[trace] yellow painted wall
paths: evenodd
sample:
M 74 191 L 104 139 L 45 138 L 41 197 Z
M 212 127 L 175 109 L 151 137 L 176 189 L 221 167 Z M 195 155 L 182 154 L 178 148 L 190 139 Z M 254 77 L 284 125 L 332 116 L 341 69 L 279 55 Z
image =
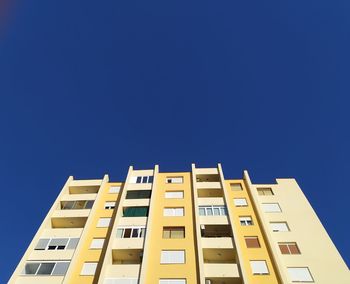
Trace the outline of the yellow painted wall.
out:
M 152 223 L 150 228 L 147 228 L 147 234 L 151 234 L 148 244 L 150 252 L 143 261 L 147 261 L 147 268 L 145 284 L 153 284 L 158 283 L 160 278 L 186 278 L 189 284 L 197 283 L 198 279 L 197 270 L 197 263 L 195 249 L 196 245 L 195 241 L 194 230 L 195 226 L 193 216 L 193 211 L 191 187 L 191 173 L 158 173 L 156 180 L 156 196 L 152 205 L 153 209 Z M 161 250 L 185 250 L 185 264 L 160 264 Z M 163 226 L 185 226 L 185 239 L 163 239 L 162 234 Z M 184 207 L 185 217 L 163 217 L 163 207 Z M 184 190 L 184 199 L 165 199 L 165 190 Z M 166 184 L 166 177 L 172 177 L 184 176 L 184 183 L 180 184 Z
M 91 220 L 90 226 L 86 229 L 87 231 L 83 239 L 81 239 L 82 244 L 81 245 L 79 255 L 75 260 L 74 267 L 69 279 L 65 279 L 65 283 L 80 284 L 88 284 L 96 282 L 99 275 L 98 270 L 95 276 L 86 276 L 80 275 L 84 262 L 102 262 L 101 255 L 102 249 L 90 249 L 91 242 L 95 238 L 106 238 L 107 234 L 109 228 L 96 228 L 99 218 L 111 218 L 114 210 L 108 210 L 104 209 L 105 202 L 110 201 L 116 201 L 118 197 L 118 194 L 109 193 L 109 188 L 112 186 L 122 186 L 122 183 L 108 183 L 103 187 L 101 187 L 102 192 L 99 193 L 99 197 L 95 200 L 94 209 L 93 215 L 89 217 Z M 105 239 L 104 246 L 106 246 L 108 242 L 108 239 Z M 110 224 L 112 224 L 112 220 Z
M 267 284 L 282 283 L 276 274 L 276 270 L 271 260 L 270 254 L 265 242 L 258 219 L 257 218 L 248 193 L 243 180 L 225 180 L 228 199 L 227 206 L 233 219 L 234 226 L 238 229 L 235 236 L 236 242 L 240 246 L 241 254 L 240 265 L 244 266 L 244 270 L 247 275 L 244 279 L 248 279 L 248 283 L 253 284 Z M 269 270 L 269 275 L 253 275 L 251 269 L 249 260 L 265 260 Z M 259 240 L 261 248 L 247 248 L 245 241 L 244 236 L 257 236 Z M 253 221 L 253 226 L 241 226 L 239 218 L 241 216 L 251 216 Z M 247 207 L 234 207 L 234 198 L 246 198 L 248 205 Z M 231 183 L 240 183 L 243 189 L 240 191 L 233 191 L 230 186 Z

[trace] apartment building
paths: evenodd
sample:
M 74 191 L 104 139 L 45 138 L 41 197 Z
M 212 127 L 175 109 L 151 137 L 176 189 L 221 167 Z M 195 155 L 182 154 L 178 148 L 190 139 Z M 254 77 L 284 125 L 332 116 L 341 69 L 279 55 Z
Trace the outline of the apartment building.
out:
M 61 283 L 84 284 L 237 284 L 249 283 L 254 284 L 295 283 L 350 284 L 349 270 L 297 183 L 294 179 L 277 179 L 275 184 L 253 184 L 247 172 L 239 179 L 226 179 L 220 164 L 213 168 L 198 168 L 193 164 L 190 172 L 161 173 L 158 166 L 148 170 L 135 170 L 130 166 L 125 181 L 111 183 L 107 175 L 97 180 L 79 180 L 69 177 L 10 279 L 8 283 L 23 284 L 55 284 Z

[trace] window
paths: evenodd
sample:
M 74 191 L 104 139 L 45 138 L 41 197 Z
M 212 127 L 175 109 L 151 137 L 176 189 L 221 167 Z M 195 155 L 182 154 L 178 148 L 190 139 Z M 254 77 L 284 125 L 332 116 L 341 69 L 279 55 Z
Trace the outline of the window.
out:
M 274 194 L 271 188 L 259 188 L 257 189 L 258 195 L 262 195 L 269 196 L 274 195 Z
M 115 207 L 116 202 L 112 201 L 107 201 L 109 202 L 105 202 L 105 204 L 104 208 L 107 209 L 114 209 Z
M 267 212 L 273 213 L 277 212 L 281 212 L 281 209 L 278 203 L 263 203 L 262 205 L 263 211 L 269 213 Z
M 85 262 L 83 265 L 83 267 L 81 271 L 80 275 L 84 275 L 88 276 L 90 275 L 94 275 L 97 267 L 97 264 L 99 263 L 95 262 Z
M 178 208 L 174 207 L 176 208 L 164 208 L 163 212 L 163 216 L 184 216 L 184 208 L 182 207 L 176 207 Z
M 111 186 L 109 189 L 109 193 L 119 193 L 121 187 L 119 186 Z
M 172 250 L 166 251 L 168 250 L 163 250 L 161 253 L 161 264 L 181 264 L 185 263 L 185 251 L 183 250 Z
M 183 183 L 183 177 L 167 177 L 166 179 L 166 183 Z
M 183 227 L 163 227 L 163 238 L 170 239 L 180 239 L 185 238 L 185 228 Z
M 269 272 L 267 266 L 266 261 L 262 260 L 253 260 L 255 261 L 250 261 L 251 268 L 254 275 L 264 275 L 269 274 Z
M 183 199 L 184 197 L 184 192 L 182 191 L 166 191 L 165 194 L 165 198 L 174 199 Z
M 143 199 L 150 198 L 151 196 L 151 190 L 131 190 L 133 191 L 128 191 L 126 195 L 126 199 Z
M 118 227 L 117 230 L 117 238 L 143 238 L 145 235 L 145 227 L 143 226 L 133 226 L 129 227 Z
M 246 244 L 247 248 L 259 248 L 261 247 L 259 241 L 258 237 L 254 236 L 252 237 L 244 237 L 245 239 Z
M 314 281 L 310 272 L 308 268 L 306 267 L 287 267 L 287 270 L 292 281 L 293 282 L 314 282 Z
M 44 239 L 39 239 L 39 240 L 35 248 L 35 250 L 60 250 L 71 249 L 75 249 L 78 243 L 79 239 L 80 238 L 42 238 Z
M 133 176 L 132 178 L 131 176 L 130 183 L 153 183 L 153 176 Z
M 111 218 L 101 218 L 98 220 L 97 227 L 109 227 L 109 225 Z
M 241 216 L 240 218 L 239 216 L 240 224 L 243 226 L 249 226 L 253 225 L 253 222 L 251 217 L 249 216 Z
M 24 275 L 55 275 L 57 276 L 66 274 L 69 264 L 69 262 L 57 262 L 53 261 L 55 262 L 27 262 L 24 269 L 22 273 Z
M 199 206 L 199 215 L 202 216 L 221 216 L 219 215 L 225 216 L 227 215 L 227 211 L 226 206 L 215 205 L 211 206 L 210 205 L 208 206 Z
M 271 222 L 270 224 L 273 232 L 283 232 L 290 231 L 288 226 L 286 222 Z
M 124 208 L 123 209 L 123 217 L 147 217 L 148 215 L 148 211 L 149 207 L 126 207 Z
M 97 239 L 93 239 L 90 245 L 90 249 L 101 249 L 103 248 L 104 240 L 106 239 L 100 238 L 95 238 Z
M 230 183 L 231 190 L 236 191 L 242 191 L 243 189 L 241 184 L 239 183 L 232 183 L 231 185 Z
M 280 250 L 282 254 L 300 254 L 300 251 L 296 243 L 295 242 L 292 242 L 288 243 L 278 243 Z
M 95 200 L 80 200 L 78 201 L 61 201 L 61 208 L 62 210 L 73 209 L 91 209 L 93 205 L 94 201 Z
M 245 198 L 234 198 L 234 205 L 237 207 L 243 207 L 248 206 L 247 202 Z
M 186 284 L 186 279 L 160 279 L 159 282 L 159 284 Z

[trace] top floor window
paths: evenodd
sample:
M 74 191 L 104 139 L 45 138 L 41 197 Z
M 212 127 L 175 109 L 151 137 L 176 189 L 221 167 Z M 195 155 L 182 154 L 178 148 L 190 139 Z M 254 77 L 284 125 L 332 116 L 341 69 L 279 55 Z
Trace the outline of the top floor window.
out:
M 230 186 L 231 190 L 236 191 L 242 191 L 243 189 L 241 184 L 239 183 L 231 183 Z
M 153 176 L 133 176 L 132 178 L 131 176 L 130 183 L 136 184 L 134 183 L 153 183 Z
M 183 183 L 183 177 L 167 177 L 166 179 L 166 183 Z
M 270 196 L 274 195 L 274 194 L 271 188 L 257 188 L 258 195 L 265 196 Z
M 79 200 L 77 201 L 61 201 L 61 208 L 62 210 L 73 209 L 91 209 L 93 205 L 94 201 L 95 200 Z

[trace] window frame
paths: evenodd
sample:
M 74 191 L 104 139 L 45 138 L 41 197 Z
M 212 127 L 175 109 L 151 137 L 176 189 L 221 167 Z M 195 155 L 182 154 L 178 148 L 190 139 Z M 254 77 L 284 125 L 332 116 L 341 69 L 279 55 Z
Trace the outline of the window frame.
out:
M 163 217 L 181 217 L 185 216 L 185 208 L 180 206 L 178 207 L 164 207 L 163 210 Z M 170 215 L 167 215 L 165 214 L 166 210 L 170 210 L 168 211 L 174 213 Z M 182 215 L 177 215 L 177 213 L 175 213 L 179 210 L 182 210 Z
M 184 177 L 182 176 L 174 176 L 170 177 L 166 177 L 166 183 L 169 184 L 183 184 L 184 180 Z M 179 179 L 179 181 L 174 182 L 174 180 L 176 180 Z
M 253 275 L 269 275 L 270 273 L 266 260 L 249 260 L 251 269 Z M 255 268 L 258 262 L 259 263 L 261 264 L 264 263 L 264 269 L 266 270 L 266 274 L 265 272 L 260 273 L 258 272 L 254 272 L 254 262 L 255 264 Z M 261 269 L 261 268 L 262 267 L 258 268 Z
M 66 261 L 64 260 L 60 261 L 52 260 L 48 260 L 46 261 L 26 261 L 23 269 L 20 275 L 27 276 L 45 276 L 43 275 L 52 276 L 62 276 L 66 275 L 68 268 L 70 264 L 70 261 Z M 39 271 L 43 263 L 44 264 L 48 264 L 50 263 L 54 263 L 54 265 L 51 270 L 50 274 L 38 274 Z M 68 263 L 67 269 L 66 270 L 64 274 L 53 274 L 58 263 Z M 28 264 L 38 264 L 38 266 L 33 274 L 26 274 L 25 272 L 27 263 Z
M 96 272 L 98 264 L 98 262 L 84 262 L 81 270 L 80 273 L 81 276 L 94 276 Z M 91 265 L 93 264 L 92 268 L 93 272 L 91 272 L 88 274 L 87 272 L 83 273 L 85 269 L 86 270 L 91 269 L 91 267 L 86 267 L 90 264 Z
M 161 253 L 160 264 L 167 264 L 165 265 L 172 264 L 185 264 L 186 262 L 186 253 L 184 249 L 180 250 L 161 250 Z M 182 254 L 180 257 L 179 255 L 175 256 L 173 255 L 172 257 L 169 255 L 164 255 L 164 253 L 175 253 L 173 252 L 178 252 L 178 253 L 182 252 Z M 180 260 L 184 262 L 181 262 L 179 260 L 176 262 L 169 262 L 172 260 L 168 258 L 180 258 L 182 259 Z
M 248 207 L 248 203 L 246 198 L 242 197 L 243 198 L 235 198 L 233 199 L 235 207 Z M 244 199 L 244 203 L 240 204 L 239 204 L 235 202 L 242 201 L 243 201 Z
M 165 239 L 184 239 L 186 237 L 185 234 L 185 227 L 183 226 L 163 226 L 162 233 L 162 238 Z M 177 231 L 181 231 L 183 233 L 182 237 L 172 237 L 172 233 L 176 232 Z M 169 231 L 169 237 L 165 237 L 165 232 L 168 231 Z
M 146 226 L 118 226 L 116 232 L 116 238 L 120 239 L 139 238 L 144 238 L 146 233 Z M 130 229 L 130 237 L 125 237 L 125 231 L 126 229 Z M 134 230 L 138 230 L 138 236 L 136 237 L 134 237 Z M 118 237 L 118 231 L 119 231 L 122 230 L 121 237 Z
M 239 216 L 240 225 L 243 226 L 253 226 L 254 224 L 253 220 L 251 216 Z M 249 220 L 247 222 L 247 219 L 251 219 Z M 250 224 L 248 223 L 250 220 Z M 243 222 L 244 224 L 244 225 L 242 224 Z
M 270 221 L 270 226 L 272 230 L 272 232 L 290 232 L 290 228 L 287 222 L 285 221 L 272 221 L 271 223 Z M 274 230 L 273 227 L 274 224 L 278 224 L 282 225 L 281 224 L 285 225 L 285 226 L 287 230 Z
M 264 213 L 281 213 L 282 211 L 281 207 L 278 202 L 268 202 L 266 203 L 262 203 L 261 206 L 263 210 Z M 271 209 L 273 210 L 265 208 L 269 205 L 271 206 L 273 205 L 278 207 L 275 208 L 279 210 Z M 271 211 L 266 211 L 269 210 Z
M 112 217 L 100 217 L 98 220 L 96 227 L 99 228 L 108 228 L 110 226 L 111 218 Z M 100 224 L 103 223 L 103 222 L 105 219 L 107 223 L 107 219 L 108 220 L 108 224 Z
M 228 214 L 227 207 L 224 205 L 202 205 L 198 206 L 198 212 L 199 216 L 228 216 Z M 204 210 L 205 214 L 204 215 L 200 214 L 201 210 Z M 218 210 L 219 214 L 215 214 Z M 208 214 L 208 212 L 210 212 L 213 214 Z
M 315 281 L 310 271 L 309 267 L 305 267 L 307 266 L 303 267 L 287 267 L 288 275 L 292 283 L 314 283 Z M 290 270 L 292 269 L 304 269 L 302 270 L 307 271 L 308 275 L 307 276 L 311 279 L 309 280 L 301 279 L 293 280 L 292 277 Z M 300 278 L 300 275 L 299 276 Z
M 296 242 L 278 242 L 278 246 L 280 250 L 281 254 L 286 255 L 297 255 L 301 254 L 299 247 Z M 281 247 L 281 246 L 285 246 L 285 247 L 288 252 L 289 253 L 284 253 Z M 291 250 L 291 247 L 295 247 L 296 251 L 296 253 L 293 252 L 293 250 Z
M 261 248 L 261 243 L 260 245 L 259 237 L 257 236 L 244 236 L 245 243 L 247 248 Z M 249 244 L 249 240 L 254 240 L 255 243 L 253 244 L 252 242 L 253 246 L 251 246 L 250 242 Z

